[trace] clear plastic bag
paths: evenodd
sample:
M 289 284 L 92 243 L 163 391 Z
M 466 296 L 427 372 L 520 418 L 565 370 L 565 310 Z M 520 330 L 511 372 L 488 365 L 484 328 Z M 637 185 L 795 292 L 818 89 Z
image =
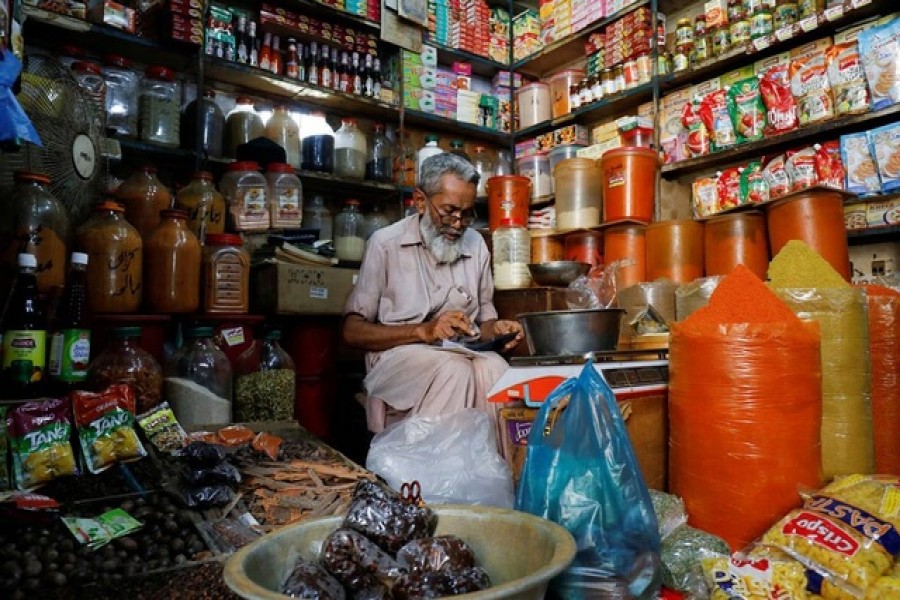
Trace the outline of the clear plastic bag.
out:
M 609 308 L 615 304 L 617 294 L 616 275 L 618 269 L 630 266 L 635 263 L 631 258 L 616 261 L 604 266 L 595 267 L 586 275 L 578 278 L 571 282 L 566 293 L 566 301 L 569 309 L 573 310 L 582 309 L 604 309 Z
M 409 417 L 376 435 L 371 444 L 365 467 L 382 477 L 397 490 L 404 482 L 419 481 L 423 499 L 429 503 L 476 504 L 511 508 L 514 501 L 514 490 L 512 476 L 508 466 L 496 449 L 495 433 L 489 415 L 474 408 L 436 417 Z
M 393 554 L 400 550 L 405 544 L 412 540 L 433 535 L 437 523 L 436 517 L 431 509 L 406 502 L 395 492 L 371 481 L 361 481 L 356 487 L 352 501 L 343 525 L 363 534 L 383 549 Z
M 397 554 L 397 561 L 403 565 L 409 572 L 444 571 L 457 571 L 475 566 L 475 555 L 473 550 L 460 538 L 450 535 L 443 535 L 434 537 L 415 540 L 404 546 Z
M 379 587 L 379 583 L 393 582 L 403 574 L 397 561 L 373 542 L 361 534 L 351 529 L 341 528 L 331 533 L 324 541 L 320 558 L 320 564 L 349 590 L 354 593 Z
M 588 361 L 578 378 L 568 379 L 555 389 L 540 409 L 529 435 L 526 458 L 518 490 L 516 508 L 551 520 L 567 528 L 576 540 L 578 552 L 572 565 L 550 585 L 560 597 L 653 598 L 660 588 L 659 536 L 653 506 L 614 396 L 592 364 Z

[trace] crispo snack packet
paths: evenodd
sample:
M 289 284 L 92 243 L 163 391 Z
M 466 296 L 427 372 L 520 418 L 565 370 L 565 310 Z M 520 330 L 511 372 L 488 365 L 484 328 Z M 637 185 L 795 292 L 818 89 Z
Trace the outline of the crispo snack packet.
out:
M 79 472 L 70 440 L 72 427 L 68 402 L 60 399 L 28 402 L 10 410 L 7 419 L 16 485 L 21 490 L 29 489 L 61 476 L 74 475 Z
M 829 600 L 842 600 L 856 598 L 873 598 L 869 592 L 876 583 L 880 586 L 889 586 L 893 581 L 879 579 L 889 574 L 900 549 L 900 478 L 895 476 L 853 475 L 840 478 L 806 498 L 803 507 L 790 512 L 770 529 L 762 538 L 763 543 L 777 546 L 809 568 L 807 590 Z
M 137 417 L 137 422 L 147 438 L 157 449 L 163 452 L 171 452 L 177 450 L 185 445 L 187 434 L 179 423 L 167 402 L 163 402 L 149 411 Z
M 781 600 L 806 600 L 811 597 L 806 590 L 807 585 L 806 568 L 777 547 L 755 544 L 744 550 L 730 555 L 712 555 L 701 560 L 702 567 L 710 592 L 710 600 L 770 600 L 774 598 Z
M 83 456 L 89 470 L 93 473 L 100 473 L 119 461 L 127 462 L 139 459 L 147 455 L 146 451 L 140 441 L 134 427 L 135 398 L 131 386 L 124 384 L 115 384 L 98 393 L 79 391 L 73 392 L 71 398 Z

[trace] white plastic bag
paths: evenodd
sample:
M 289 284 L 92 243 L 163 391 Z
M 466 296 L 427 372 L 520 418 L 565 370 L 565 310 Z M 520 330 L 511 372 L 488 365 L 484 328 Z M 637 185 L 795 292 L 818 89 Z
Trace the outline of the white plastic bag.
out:
M 514 487 L 510 470 L 496 449 L 495 433 L 489 415 L 474 408 L 438 417 L 409 417 L 377 434 L 372 440 L 365 467 L 383 478 L 397 491 L 404 482 L 419 481 L 422 497 L 428 503 L 480 504 L 512 509 L 514 502 Z

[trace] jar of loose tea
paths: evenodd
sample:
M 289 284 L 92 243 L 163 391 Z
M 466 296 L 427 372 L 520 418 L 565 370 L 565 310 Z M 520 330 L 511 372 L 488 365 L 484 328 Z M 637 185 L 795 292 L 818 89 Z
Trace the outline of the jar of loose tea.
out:
M 275 330 L 265 333 L 262 338 L 255 341 L 237 360 L 234 367 L 236 382 L 235 386 L 234 417 L 236 421 L 290 420 L 294 418 L 295 382 L 295 366 L 290 356 L 282 348 L 279 343 L 281 336 L 280 331 Z
M 157 406 L 162 400 L 162 389 L 163 381 L 161 367 L 151 354 L 142 349 L 139 345 L 141 331 L 139 327 L 116 327 L 110 331 L 110 340 L 107 346 L 94 360 L 89 363 L 87 377 L 88 386 L 95 391 L 100 391 L 113 384 L 122 383 L 130 385 L 135 393 L 137 414 L 143 413 Z
M 232 369 L 228 356 L 213 342 L 213 327 L 199 326 L 184 329 L 184 343 L 166 363 L 165 374 L 166 397 L 179 421 L 185 425 L 214 424 L 226 424 L 232 421 Z
M 89 255 L 87 270 L 87 294 L 88 306 L 91 313 L 126 313 L 139 311 L 142 299 L 143 267 L 143 243 L 139 232 L 126 220 L 123 207 L 113 200 L 107 200 L 95 206 L 92 216 L 79 228 L 76 237 L 76 249 Z
M 203 255 L 202 269 L 203 303 L 204 311 L 208 313 L 243 314 L 249 312 L 249 286 L 250 258 L 243 246 L 240 235 L 219 233 L 207 235 Z

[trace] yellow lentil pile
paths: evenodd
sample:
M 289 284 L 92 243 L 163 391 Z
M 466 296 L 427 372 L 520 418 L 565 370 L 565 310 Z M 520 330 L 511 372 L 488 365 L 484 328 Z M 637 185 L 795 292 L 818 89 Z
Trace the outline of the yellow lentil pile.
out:
M 768 276 L 771 286 L 775 288 L 808 288 L 829 289 L 846 288 L 850 287 L 849 283 L 822 257 L 805 243 L 798 240 L 790 240 L 769 263 Z

